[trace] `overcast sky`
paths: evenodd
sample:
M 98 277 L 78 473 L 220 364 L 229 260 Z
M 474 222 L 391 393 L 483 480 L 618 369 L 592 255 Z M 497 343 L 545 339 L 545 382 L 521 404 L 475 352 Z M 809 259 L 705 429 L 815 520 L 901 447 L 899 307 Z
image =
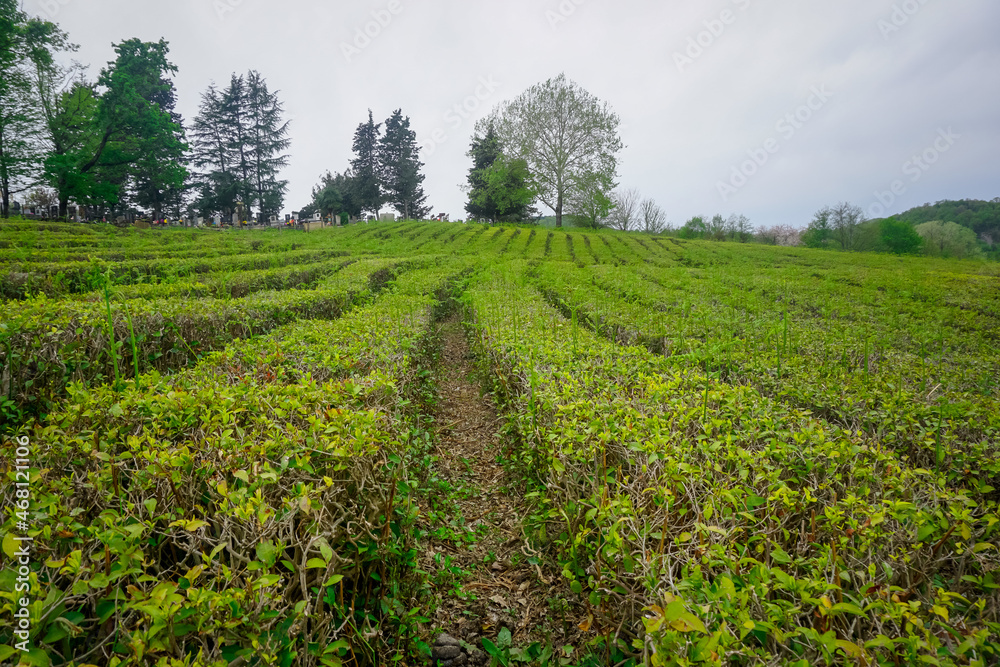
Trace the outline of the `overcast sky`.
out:
M 863 206 L 872 217 L 943 199 L 1000 197 L 1000 4 L 994 0 L 707 0 L 561 0 L 377 0 L 353 3 L 294 0 L 23 0 L 24 10 L 56 21 L 81 48 L 74 57 L 89 66 L 92 79 L 113 56 L 112 43 L 135 37 L 150 41 L 166 38 L 177 67 L 178 108 L 187 123 L 196 116 L 200 95 L 212 81 L 224 86 L 232 73 L 258 69 L 279 94 L 292 125 L 286 213 L 303 206 L 322 172 L 347 168 L 354 130 L 372 108 L 377 122 L 402 107 L 423 146 L 428 204 L 456 219 L 464 217 L 467 152 L 475 121 L 499 103 L 561 72 L 612 106 L 622 119 L 621 183 L 657 200 L 675 226 L 695 215 L 743 213 L 756 225 L 789 224 L 803 227 L 820 207 L 844 200 Z

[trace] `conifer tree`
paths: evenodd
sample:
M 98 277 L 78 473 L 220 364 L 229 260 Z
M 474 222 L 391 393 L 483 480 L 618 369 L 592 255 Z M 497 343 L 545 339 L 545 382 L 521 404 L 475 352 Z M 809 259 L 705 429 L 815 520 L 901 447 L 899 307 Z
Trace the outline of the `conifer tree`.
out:
M 426 197 L 422 186 L 425 176 L 419 172 L 423 164 L 419 160 L 415 131 L 411 130 L 409 117 L 403 117 L 401 109 L 397 109 L 385 123 L 385 133 L 379 141 L 378 152 L 381 179 L 384 201 L 392 205 L 403 219 L 422 219 L 429 214 L 430 208 L 425 205 Z
M 356 131 L 353 143 L 353 149 L 355 156 L 351 161 L 351 167 L 354 177 L 354 194 L 361 211 L 374 214 L 378 219 L 384 199 L 380 180 L 381 164 L 379 158 L 379 141 L 381 130 L 381 124 L 374 124 L 372 112 L 369 108 L 369 120 L 359 125 Z
M 200 193 L 195 207 L 205 215 L 217 213 L 227 217 L 237 210 L 239 201 L 258 212 L 262 221 L 280 213 L 289 182 L 278 178 L 281 169 L 288 165 L 288 156 L 285 152 L 290 144 L 288 134 L 289 122 L 283 119 L 283 111 L 277 93 L 269 91 L 266 82 L 258 72 L 251 70 L 246 76 L 233 74 L 228 87 L 220 91 L 213 85 L 203 94 L 199 112 L 193 126 L 193 162 L 201 171 L 196 185 Z

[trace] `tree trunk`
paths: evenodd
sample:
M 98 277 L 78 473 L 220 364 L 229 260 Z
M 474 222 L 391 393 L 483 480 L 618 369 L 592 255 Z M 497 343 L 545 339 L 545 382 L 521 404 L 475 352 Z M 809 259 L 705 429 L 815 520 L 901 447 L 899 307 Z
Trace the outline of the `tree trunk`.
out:
M 563 197 L 561 192 L 559 193 L 557 199 L 557 203 L 555 211 L 556 215 L 556 227 L 561 229 L 562 225 Z
M 4 173 L 0 179 L 0 191 L 2 191 L 2 204 L 0 204 L 0 217 L 5 219 L 9 218 L 10 190 L 10 180 L 5 170 Z

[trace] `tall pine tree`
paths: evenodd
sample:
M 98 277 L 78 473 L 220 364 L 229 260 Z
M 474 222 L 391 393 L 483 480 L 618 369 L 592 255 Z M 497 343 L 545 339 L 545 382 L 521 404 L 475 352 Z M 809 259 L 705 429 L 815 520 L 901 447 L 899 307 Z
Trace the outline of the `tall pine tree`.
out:
M 282 119 L 283 109 L 276 92 L 270 92 L 265 81 L 257 71 L 250 71 L 247 76 L 246 93 L 246 105 L 249 122 L 249 145 L 248 156 L 252 178 L 250 185 L 261 220 L 266 222 L 269 217 L 280 213 L 289 182 L 278 178 L 279 171 L 287 166 L 289 157 L 285 152 L 291 143 L 288 135 L 289 121 Z
M 289 163 L 286 151 L 290 143 L 288 135 L 289 122 L 283 119 L 283 111 L 277 93 L 270 92 L 263 77 L 257 71 L 251 71 L 245 76 L 233 74 L 228 87 L 220 91 L 213 85 L 203 94 L 199 112 L 193 124 L 193 161 L 200 171 L 197 184 L 199 192 L 196 207 L 203 215 L 220 214 L 227 217 L 237 211 L 239 202 L 258 212 L 262 221 L 280 213 L 288 185 L 287 181 L 278 179 L 279 171 Z
M 379 218 L 381 206 L 385 202 L 381 185 L 381 165 L 379 157 L 379 141 L 381 124 L 374 124 L 372 112 L 369 108 L 369 118 L 367 123 L 361 123 L 356 131 L 353 143 L 353 149 L 355 156 L 351 161 L 351 167 L 354 177 L 354 194 L 361 212 L 369 212 Z
M 411 130 L 409 117 L 403 117 L 401 109 L 397 109 L 385 123 L 385 133 L 379 141 L 378 155 L 385 201 L 393 206 L 403 219 L 424 219 L 431 210 L 426 205 L 426 197 L 422 186 L 425 176 L 419 172 L 423 165 L 418 158 L 419 149 L 417 145 L 415 132 Z

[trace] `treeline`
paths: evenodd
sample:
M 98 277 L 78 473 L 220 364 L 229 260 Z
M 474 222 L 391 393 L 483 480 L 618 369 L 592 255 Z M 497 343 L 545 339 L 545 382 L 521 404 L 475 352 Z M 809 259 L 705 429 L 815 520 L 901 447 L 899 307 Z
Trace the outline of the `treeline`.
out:
M 59 217 L 67 217 L 69 203 L 87 207 L 94 218 L 141 214 L 155 218 L 218 214 L 265 218 L 280 212 L 288 183 L 276 177 L 287 162 L 288 128 L 278 99 L 257 71 L 234 77 L 223 91 L 211 86 L 203 96 L 198 116 L 189 129 L 176 109 L 177 96 L 173 80 L 178 68 L 169 60 L 169 43 L 130 39 L 114 45 L 115 59 L 102 69 L 96 80 L 87 80 L 82 64 L 62 65 L 59 60 L 78 48 L 56 24 L 24 13 L 15 0 L 0 0 L 0 191 L 3 217 L 9 217 L 14 197 L 19 195 L 27 204 L 45 207 L 58 204 Z
M 1000 258 L 1000 199 L 989 202 L 968 201 L 960 202 L 943 201 L 935 205 L 925 205 L 888 218 L 868 220 L 860 207 L 846 203 L 820 209 L 801 235 L 801 242 L 809 247 L 861 252 L 879 252 L 952 258 Z
M 643 229 L 641 214 L 632 220 L 637 224 L 623 227 L 622 231 L 648 231 L 682 238 L 789 246 L 797 246 L 855 252 L 872 252 L 952 258 L 990 258 L 1000 261 L 1000 199 L 989 202 L 967 200 L 959 202 L 944 201 L 934 205 L 926 205 L 889 218 L 868 220 L 861 208 L 848 202 L 843 202 L 820 209 L 805 229 L 785 225 L 753 227 L 745 215 L 694 216 L 678 228 L 666 223 L 655 230 Z M 621 206 L 617 215 L 634 209 L 634 203 Z M 636 197 L 633 191 L 629 198 L 634 202 Z

